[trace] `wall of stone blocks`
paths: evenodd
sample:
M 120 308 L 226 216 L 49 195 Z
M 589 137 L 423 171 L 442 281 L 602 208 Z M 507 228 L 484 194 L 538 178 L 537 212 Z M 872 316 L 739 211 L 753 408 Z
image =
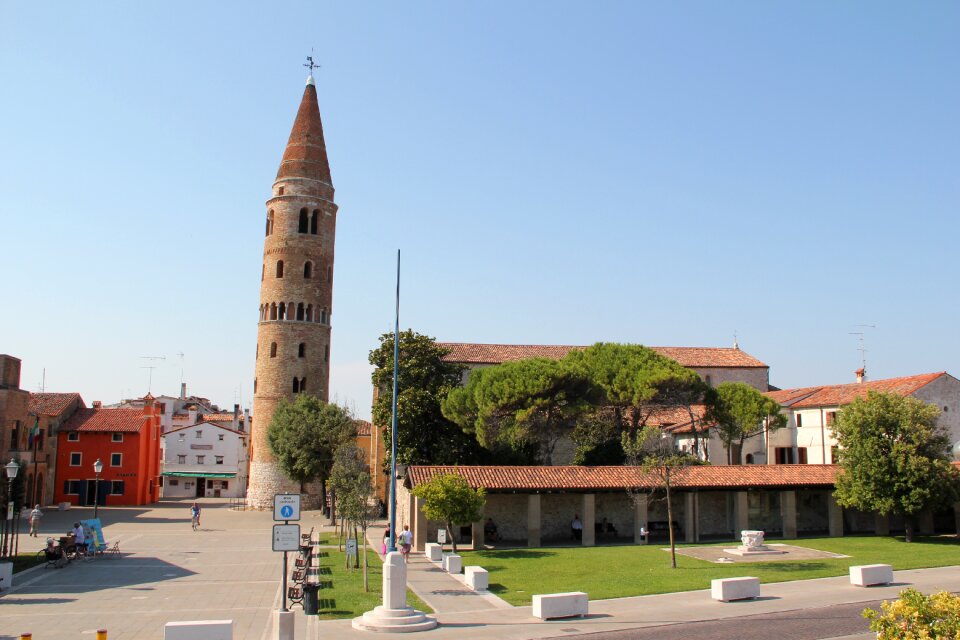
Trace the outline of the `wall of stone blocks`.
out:
M 809 535 L 826 534 L 829 530 L 828 503 L 829 490 L 799 490 L 796 492 L 797 498 L 797 529 L 799 535 Z
M 699 523 L 701 537 L 718 537 L 723 538 L 734 537 L 734 530 L 732 496 L 727 492 L 708 491 L 699 493 Z
M 488 518 L 492 518 L 498 528 L 498 532 L 505 541 L 514 541 L 519 543 L 526 544 L 527 538 L 527 512 L 528 496 L 524 494 L 487 494 L 484 510 L 484 521 Z

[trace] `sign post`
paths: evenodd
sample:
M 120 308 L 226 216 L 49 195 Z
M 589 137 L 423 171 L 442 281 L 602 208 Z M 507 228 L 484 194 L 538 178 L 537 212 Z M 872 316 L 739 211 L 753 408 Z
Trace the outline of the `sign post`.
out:
M 287 589 L 288 551 L 295 551 L 299 548 L 300 536 L 300 528 L 299 524 L 288 525 L 289 520 L 300 521 L 301 496 L 297 494 L 274 494 L 273 521 L 284 521 L 282 525 L 276 523 L 273 527 L 273 538 L 272 547 L 273 551 L 283 551 L 282 580 L 282 606 L 281 611 L 287 612 Z

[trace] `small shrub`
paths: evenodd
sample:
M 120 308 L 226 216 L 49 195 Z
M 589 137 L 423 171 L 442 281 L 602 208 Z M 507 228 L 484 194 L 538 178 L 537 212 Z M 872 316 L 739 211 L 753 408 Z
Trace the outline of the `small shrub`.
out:
M 878 640 L 960 640 L 960 597 L 944 591 L 927 596 L 912 588 L 901 592 L 898 600 L 891 602 L 883 601 L 880 612 L 870 609 L 864 610 L 863 616 L 871 621 L 870 630 L 877 632 Z

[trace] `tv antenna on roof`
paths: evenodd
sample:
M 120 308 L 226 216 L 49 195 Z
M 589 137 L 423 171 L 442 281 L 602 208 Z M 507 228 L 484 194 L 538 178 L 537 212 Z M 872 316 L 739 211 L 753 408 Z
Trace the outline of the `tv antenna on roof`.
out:
M 861 353 L 861 365 L 864 372 L 866 371 L 866 359 L 865 355 L 868 350 L 865 347 L 865 333 L 862 331 L 856 331 L 854 332 L 848 332 L 849 335 L 854 335 L 858 336 L 858 346 L 857 350 Z M 861 329 L 871 328 L 872 329 L 876 329 L 876 325 L 866 324 L 859 324 L 854 326 Z
M 158 365 L 152 364 L 148 366 L 141 367 L 139 368 L 150 369 L 148 384 L 148 393 L 152 393 L 152 372 Z M 142 356 L 139 358 L 153 361 L 162 360 L 166 360 L 165 356 Z

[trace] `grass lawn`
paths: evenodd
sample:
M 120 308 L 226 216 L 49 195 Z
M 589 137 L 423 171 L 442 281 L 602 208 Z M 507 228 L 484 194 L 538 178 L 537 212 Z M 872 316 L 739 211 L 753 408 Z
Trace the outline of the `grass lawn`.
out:
M 895 537 L 845 537 L 808 539 L 785 541 L 791 544 L 851 556 L 847 558 L 724 564 L 717 564 L 677 554 L 677 569 L 671 569 L 669 552 L 661 549 L 666 545 L 512 549 L 463 552 L 464 565 L 480 565 L 490 572 L 490 590 L 513 605 L 529 605 L 533 593 L 551 593 L 578 590 L 587 592 L 592 600 L 710 588 L 710 579 L 748 575 L 756 576 L 766 583 L 845 575 L 851 565 L 882 563 L 892 565 L 895 570 L 960 565 L 960 542 L 956 538 L 932 537 L 917 537 L 909 544 Z M 726 542 L 723 546 L 733 546 L 736 542 Z
M 321 582 L 319 619 L 351 618 L 358 616 L 382 603 L 382 563 L 378 555 L 372 551 L 368 551 L 368 569 L 369 591 L 364 593 L 362 558 L 360 568 L 348 571 L 344 565 L 344 554 L 334 548 L 320 550 L 327 555 L 321 557 Z M 425 603 L 408 590 L 407 595 L 407 604 L 422 611 L 433 612 Z
M 16 557 L 12 558 L 13 564 L 13 570 L 14 574 L 34 566 L 45 562 L 45 558 L 37 558 L 37 548 L 29 551 L 23 551 L 21 547 L 20 553 Z M 9 561 L 9 558 L 6 558 L 2 561 Z

